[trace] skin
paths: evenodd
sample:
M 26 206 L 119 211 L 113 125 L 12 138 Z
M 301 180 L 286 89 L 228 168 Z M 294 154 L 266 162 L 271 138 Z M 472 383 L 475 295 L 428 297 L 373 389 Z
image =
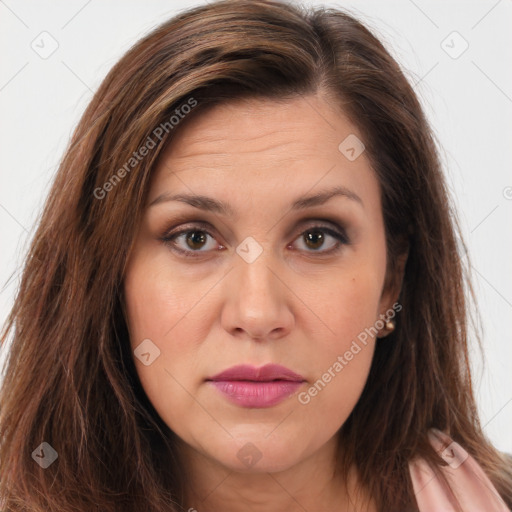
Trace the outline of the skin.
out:
M 216 106 L 187 121 L 161 156 L 152 178 L 147 205 L 163 194 L 191 193 L 205 195 L 231 204 L 235 216 L 203 211 L 179 201 L 162 201 L 147 207 L 129 259 L 124 282 L 125 305 L 132 350 L 149 337 L 161 353 L 148 367 L 135 357 L 137 372 L 147 396 L 163 420 L 183 441 L 178 450 L 189 485 L 184 509 L 213 512 L 250 511 L 376 510 L 374 502 L 364 509 L 356 498 L 366 497 L 354 471 L 346 482 L 333 474 L 338 431 L 356 405 L 367 378 L 377 340 L 373 337 L 307 405 L 299 402 L 297 393 L 272 407 L 248 409 L 234 404 L 204 380 L 233 365 L 279 363 L 302 375 L 306 381 L 298 392 L 307 391 L 349 348 L 358 335 L 379 320 L 397 299 L 398 290 L 384 289 L 386 270 L 386 245 L 378 181 L 364 153 L 351 162 L 337 148 L 350 133 L 365 141 L 355 126 L 319 94 L 277 102 L 266 100 L 244 100 Z M 320 205 L 300 211 L 290 211 L 290 204 L 301 195 L 314 193 L 340 185 L 358 195 L 361 202 L 339 195 Z M 325 240 L 309 242 L 304 233 L 315 233 L 314 226 L 337 228 L 324 219 L 332 219 L 350 238 L 336 253 L 327 253 L 338 241 L 324 231 Z M 181 235 L 174 244 L 200 257 L 185 257 L 159 238 L 173 228 L 196 231 L 196 242 Z M 235 249 L 250 235 L 263 251 L 251 264 L 239 256 Z M 262 457 L 250 467 L 236 454 L 250 442 L 248 450 Z M 193 225 L 197 221 L 209 222 L 209 227 Z

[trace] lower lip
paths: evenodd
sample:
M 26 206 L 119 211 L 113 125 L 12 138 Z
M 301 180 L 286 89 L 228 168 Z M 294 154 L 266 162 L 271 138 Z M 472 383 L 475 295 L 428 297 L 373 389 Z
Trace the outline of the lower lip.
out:
M 253 381 L 209 381 L 231 401 L 236 404 L 245 407 L 259 408 L 270 407 L 281 402 L 290 396 L 302 386 L 303 382 L 293 381 L 280 380 L 276 381 L 257 382 Z

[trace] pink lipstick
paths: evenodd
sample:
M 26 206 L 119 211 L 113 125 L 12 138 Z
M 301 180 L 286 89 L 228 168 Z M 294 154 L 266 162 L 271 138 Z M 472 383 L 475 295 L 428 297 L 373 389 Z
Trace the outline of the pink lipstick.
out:
M 206 380 L 232 402 L 243 407 L 254 408 L 261 408 L 270 407 L 283 401 L 299 389 L 305 380 L 302 376 L 280 365 L 268 364 L 259 368 L 248 365 L 234 366 Z

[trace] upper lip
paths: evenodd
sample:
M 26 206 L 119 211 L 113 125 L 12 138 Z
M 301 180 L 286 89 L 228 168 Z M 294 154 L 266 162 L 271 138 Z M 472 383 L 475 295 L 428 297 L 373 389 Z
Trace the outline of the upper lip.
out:
M 227 369 L 207 379 L 207 380 L 218 381 L 233 381 L 237 380 L 252 381 L 266 381 L 281 380 L 301 382 L 305 380 L 302 376 L 281 365 L 273 364 L 268 364 L 258 368 L 250 365 L 238 365 Z

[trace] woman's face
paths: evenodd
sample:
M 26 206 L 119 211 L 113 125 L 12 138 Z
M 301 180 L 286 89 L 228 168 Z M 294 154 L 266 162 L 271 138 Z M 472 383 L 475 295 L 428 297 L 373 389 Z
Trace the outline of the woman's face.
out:
M 243 101 L 214 107 L 185 124 L 162 155 L 153 176 L 144 217 L 129 260 L 124 284 L 127 318 L 137 372 L 147 396 L 163 420 L 184 441 L 189 453 L 238 471 L 277 471 L 287 469 L 316 454 L 334 449 L 335 435 L 357 403 L 368 375 L 376 342 L 375 327 L 384 336 L 382 317 L 392 307 L 395 295 L 383 289 L 386 267 L 385 236 L 378 183 L 361 144 L 365 137 L 344 117 L 318 96 L 305 96 L 283 103 L 259 100 Z M 218 374 L 238 365 L 248 366 L 224 375 Z M 279 365 L 287 369 L 272 367 L 259 373 L 264 365 Z

